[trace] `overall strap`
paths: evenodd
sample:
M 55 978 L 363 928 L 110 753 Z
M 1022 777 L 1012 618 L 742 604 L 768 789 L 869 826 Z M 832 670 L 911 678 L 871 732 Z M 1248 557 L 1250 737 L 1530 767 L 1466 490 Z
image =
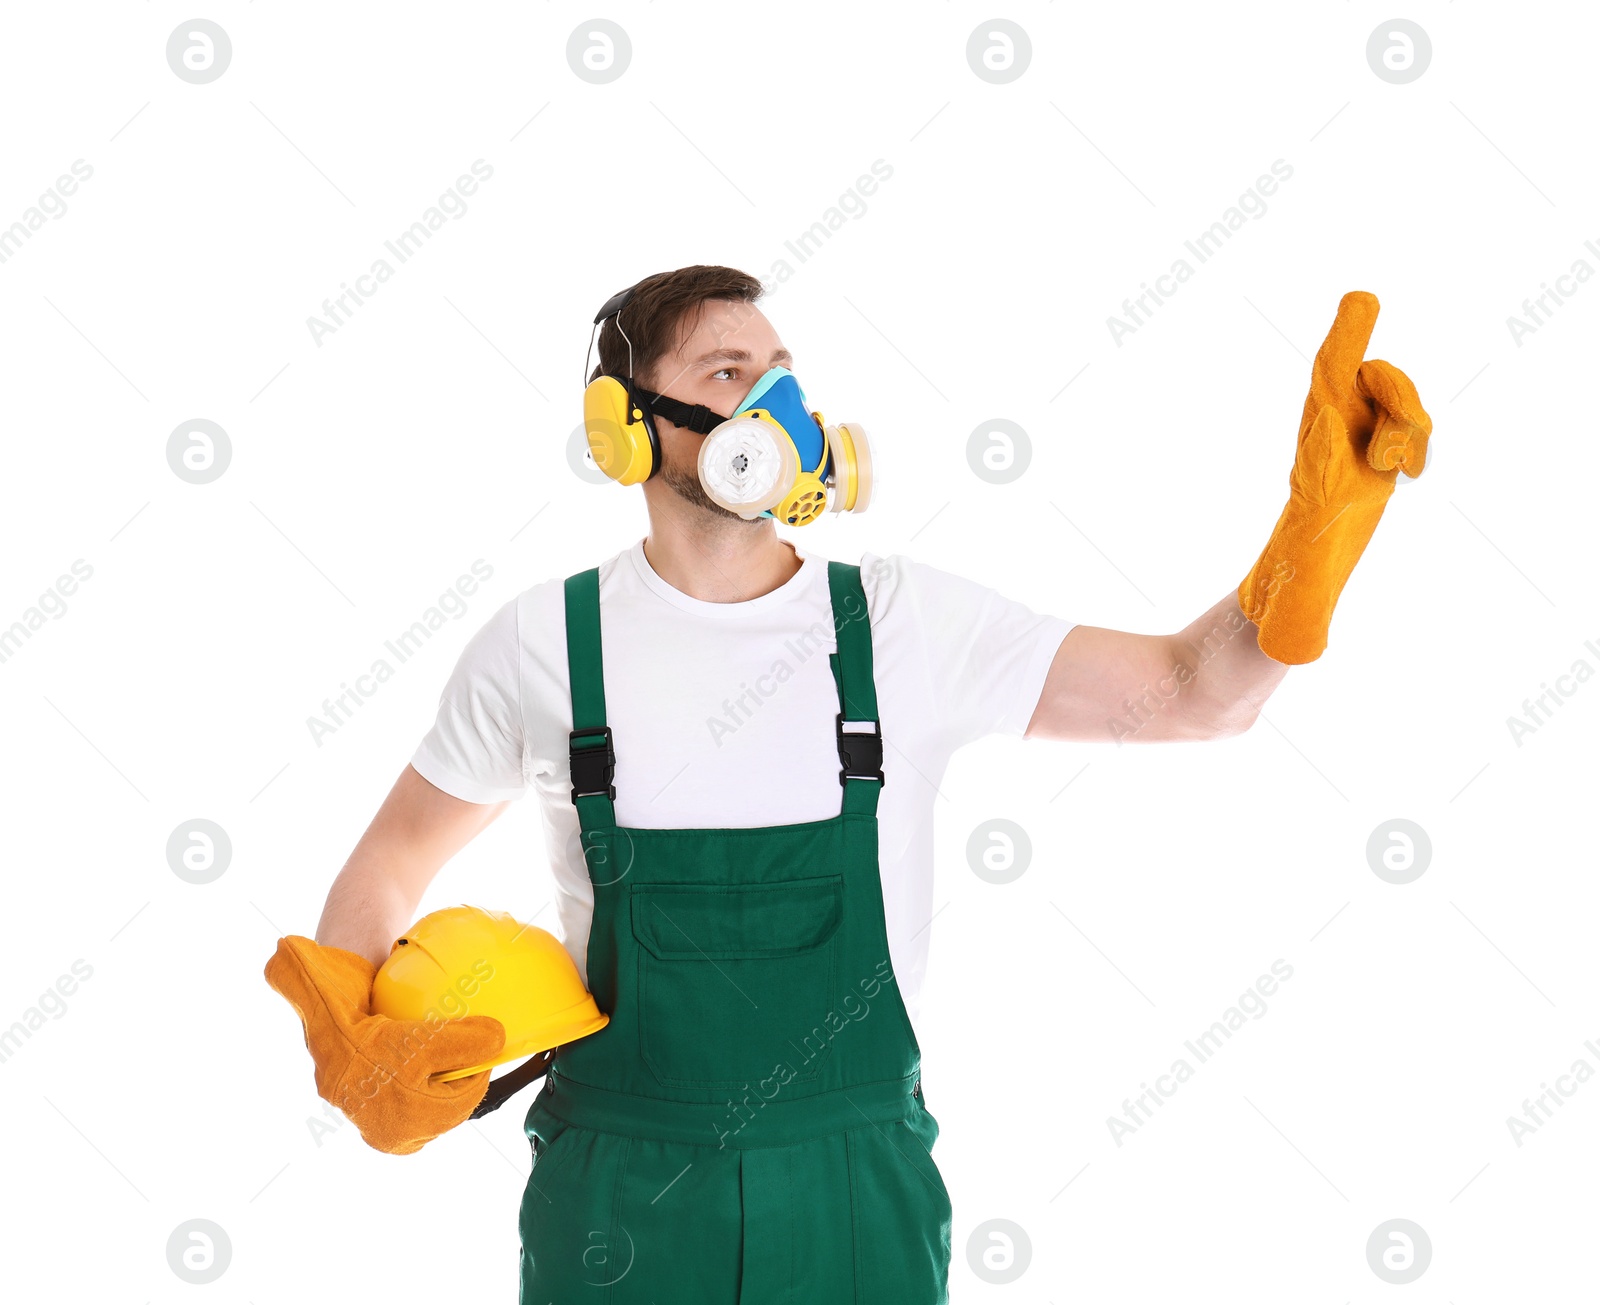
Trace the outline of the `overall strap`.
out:
M 840 710 L 836 716 L 836 740 L 841 765 L 842 811 L 875 815 L 883 779 L 883 744 L 875 687 L 869 614 L 858 565 L 829 561 L 829 588 L 838 650 L 828 657 L 839 692 Z M 564 583 L 569 677 L 571 688 L 573 728 L 569 737 L 569 759 L 573 783 L 572 796 L 583 833 L 615 825 L 614 749 L 611 728 L 606 722 L 597 567 L 568 577 Z
M 569 737 L 569 757 L 573 783 L 572 796 L 585 836 L 593 829 L 611 827 L 615 822 L 613 805 L 615 756 L 611 730 L 606 721 L 599 600 L 599 569 L 593 568 L 566 578 L 564 585 L 568 664 L 571 693 L 573 727 Z
M 875 815 L 884 777 L 882 769 L 883 745 L 874 678 L 870 619 L 858 565 L 828 561 L 828 579 L 838 651 L 830 655 L 830 662 L 839 692 L 840 711 L 836 717 L 836 736 L 841 765 L 842 812 Z

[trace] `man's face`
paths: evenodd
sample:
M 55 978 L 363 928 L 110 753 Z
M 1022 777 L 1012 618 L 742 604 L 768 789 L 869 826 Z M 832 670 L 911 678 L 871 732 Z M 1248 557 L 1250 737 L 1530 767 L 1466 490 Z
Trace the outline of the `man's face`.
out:
M 776 366 L 792 367 L 792 356 L 782 345 L 773 326 L 755 306 L 749 303 L 714 300 L 706 302 L 700 321 L 680 336 L 676 349 L 660 358 L 649 378 L 641 378 L 646 387 L 688 404 L 699 404 L 728 417 L 764 373 Z M 710 499 L 698 479 L 697 462 L 703 437 L 660 416 L 654 417 L 662 448 L 661 479 L 681 497 L 717 516 L 736 521 L 744 520 Z M 762 525 L 766 519 L 758 518 L 747 524 Z

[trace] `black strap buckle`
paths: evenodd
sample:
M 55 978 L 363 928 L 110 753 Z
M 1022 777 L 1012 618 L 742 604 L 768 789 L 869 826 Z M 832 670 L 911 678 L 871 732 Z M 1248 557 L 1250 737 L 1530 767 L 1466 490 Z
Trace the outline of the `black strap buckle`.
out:
M 871 723 L 873 732 L 845 730 L 843 712 L 836 713 L 836 737 L 841 766 L 840 781 L 842 786 L 850 778 L 875 780 L 881 785 L 885 782 L 882 768 L 883 748 L 881 725 L 878 721 L 852 723 Z
M 700 404 L 690 405 L 676 399 L 635 385 L 632 390 L 636 400 L 642 400 L 652 413 L 701 435 L 707 435 L 719 425 L 728 419 Z
M 604 795 L 613 800 L 617 797 L 613 781 L 615 760 L 611 726 L 607 725 L 571 731 L 569 735 L 569 758 L 573 783 L 572 796 L 574 802 L 581 796 Z M 603 737 L 604 747 L 594 744 L 579 747 L 577 741 L 581 738 L 598 737 Z

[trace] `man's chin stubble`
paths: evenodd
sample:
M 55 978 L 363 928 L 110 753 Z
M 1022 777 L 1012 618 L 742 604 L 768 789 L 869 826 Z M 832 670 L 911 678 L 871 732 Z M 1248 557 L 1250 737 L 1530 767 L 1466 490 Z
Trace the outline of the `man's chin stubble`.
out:
M 721 520 L 752 526 L 759 525 L 763 518 L 748 520 L 718 504 L 708 496 L 697 475 L 687 475 L 674 468 L 663 467 L 660 474 L 664 482 L 682 499 L 694 506 Z

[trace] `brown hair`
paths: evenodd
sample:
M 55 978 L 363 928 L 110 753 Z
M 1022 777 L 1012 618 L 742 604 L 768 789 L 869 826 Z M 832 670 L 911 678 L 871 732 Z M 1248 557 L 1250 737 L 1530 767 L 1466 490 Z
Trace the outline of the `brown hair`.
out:
M 632 375 L 642 381 L 677 343 L 680 327 L 690 332 L 699 324 L 707 300 L 724 300 L 751 304 L 762 295 L 763 287 L 759 279 L 737 269 L 712 265 L 694 265 L 647 276 L 636 285 L 633 296 L 619 314 L 602 324 L 599 334 L 599 361 L 589 380 L 604 376 L 629 377 L 629 340 L 632 346 Z

